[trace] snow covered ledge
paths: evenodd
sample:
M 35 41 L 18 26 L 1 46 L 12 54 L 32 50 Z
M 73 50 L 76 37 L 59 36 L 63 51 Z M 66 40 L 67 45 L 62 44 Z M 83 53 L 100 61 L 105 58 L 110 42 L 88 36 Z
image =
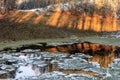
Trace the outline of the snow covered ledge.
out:
M 19 11 L 26 12 L 33 12 L 37 14 L 37 15 L 41 15 L 39 14 L 44 12 L 46 11 L 42 8 L 36 8 L 34 9 L 25 10 L 21 10 Z

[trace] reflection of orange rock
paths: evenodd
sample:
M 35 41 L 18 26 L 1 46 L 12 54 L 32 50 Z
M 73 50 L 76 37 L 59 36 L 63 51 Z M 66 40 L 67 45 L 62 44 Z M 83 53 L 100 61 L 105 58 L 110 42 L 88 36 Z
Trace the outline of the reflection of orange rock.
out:
M 83 43 L 78 43 L 74 44 L 62 45 L 50 48 L 47 48 L 46 51 L 56 52 L 60 52 L 71 53 L 69 54 L 73 53 L 72 54 L 80 52 L 82 53 L 85 52 L 83 53 L 93 55 L 93 58 L 87 60 L 90 61 L 96 62 L 100 63 L 101 67 L 103 67 L 107 68 L 108 66 L 108 64 L 112 63 L 112 61 L 115 57 L 115 53 L 112 51 L 116 50 L 114 49 L 118 47 L 114 46 L 110 46 L 98 44 L 87 42 Z
M 90 47 L 93 51 L 94 52 L 97 50 L 99 50 L 99 46 L 101 45 L 98 44 L 90 44 Z
M 88 43 L 83 43 L 84 50 L 89 50 L 90 48 L 90 44 Z
M 64 45 L 58 46 L 51 48 L 45 50 L 56 52 L 58 51 L 63 52 L 67 52 L 67 53 L 71 51 L 73 51 L 79 49 L 77 50 L 82 52 L 83 51 L 87 51 L 92 50 L 93 54 L 95 51 L 95 53 L 99 53 L 102 54 L 102 52 L 106 52 L 106 53 L 110 52 L 116 48 L 117 47 L 111 46 L 107 46 L 99 44 L 98 44 L 87 42 L 83 43 L 79 43 L 75 44 Z

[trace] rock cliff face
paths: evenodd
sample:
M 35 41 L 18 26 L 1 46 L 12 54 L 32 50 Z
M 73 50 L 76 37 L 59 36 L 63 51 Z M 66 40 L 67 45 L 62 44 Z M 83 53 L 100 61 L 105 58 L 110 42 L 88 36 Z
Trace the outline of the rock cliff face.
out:
M 94 35 L 94 33 L 98 35 L 102 32 L 112 32 L 119 31 L 120 29 L 120 23 L 119 19 L 113 18 L 111 18 L 108 14 L 107 16 L 103 18 L 103 17 L 97 14 L 92 15 L 94 16 L 82 15 L 83 14 L 78 15 L 73 13 L 69 11 L 63 11 L 65 12 L 60 11 L 46 12 L 40 13 L 39 15 L 34 12 L 25 12 L 17 10 L 15 11 L 10 11 L 10 12 L 3 15 L 0 15 L 0 35 L 1 39 L 8 39 L 17 40 L 28 39 L 45 38 L 51 38 L 64 37 L 68 37 L 71 35 L 76 35 L 80 36 L 80 35 L 84 36 L 89 35 Z
M 43 10 L 44 13 L 40 14 L 42 13 L 38 11 L 38 15 L 37 15 L 33 12 L 25 12 L 15 11 L 15 13 L 11 15 L 10 16 L 10 21 L 17 23 L 24 23 L 30 21 L 28 22 L 32 22 L 32 24 L 37 24 L 41 25 L 41 24 L 45 26 L 50 26 L 59 28 L 63 28 L 72 29 L 88 31 L 103 32 L 105 31 L 110 32 L 116 31 L 120 30 L 119 25 L 120 25 L 119 18 L 119 11 L 116 10 L 119 10 L 119 6 L 118 2 L 115 6 L 114 4 L 116 1 L 116 0 L 112 2 L 113 1 L 104 0 L 106 1 L 95 0 L 94 2 L 93 0 L 87 1 L 83 1 L 75 0 L 81 2 L 79 3 L 78 4 L 71 1 L 71 2 L 67 0 L 59 0 L 55 1 L 47 0 L 46 1 L 40 0 L 20 0 L 15 2 L 18 8 L 23 9 L 28 9 L 35 8 L 44 7 L 51 4 L 64 3 L 66 3 L 67 4 L 60 4 L 60 8 L 59 11 L 55 9 L 55 10 L 51 8 L 56 8 L 59 6 L 52 5 L 53 7 L 47 7 L 44 9 Z M 99 7 L 102 7 L 98 12 L 96 12 L 97 10 L 95 9 Z M 110 10 L 106 7 L 110 6 L 111 7 Z M 101 2 L 101 6 L 99 5 L 95 6 L 96 4 L 100 4 Z M 87 4 L 83 2 L 88 2 Z M 95 3 L 91 5 L 90 3 Z M 116 12 L 118 12 L 118 13 L 116 16 Z M 67 3 L 65 2 L 68 2 L 68 5 Z M 106 4 L 106 6 L 103 5 Z M 49 11 L 50 11 L 51 12 L 46 12 Z M 64 9 L 66 8 L 67 10 Z M 89 8 L 90 6 L 90 10 Z M 49 8 L 49 10 L 47 9 Z M 88 8 L 85 8 L 86 7 Z
M 53 26 L 57 26 L 61 28 L 62 27 L 67 27 L 69 29 L 74 29 L 83 30 L 87 31 L 85 30 L 98 32 L 109 31 L 107 32 L 118 31 L 119 29 L 119 20 L 115 18 L 110 17 L 109 15 L 104 18 L 102 16 L 95 14 L 91 17 L 89 16 L 82 15 L 78 15 L 67 12 L 62 13 L 54 12 L 56 13 L 52 13 L 54 14 L 48 18 L 47 25 Z
M 68 11 L 63 12 L 59 11 L 50 12 L 46 12 L 39 15 L 38 15 L 34 12 L 26 12 L 18 11 L 14 11 L 14 13 L 10 15 L 9 14 L 9 18 L 10 22 L 21 23 L 26 23 L 30 22 L 30 24 L 37 25 L 41 25 L 51 27 L 61 28 L 65 28 L 69 29 L 89 31 L 102 32 L 106 31 L 107 32 L 111 32 L 120 30 L 119 24 L 120 25 L 119 19 L 113 18 L 111 16 L 107 15 L 106 17 L 102 17 L 101 15 L 95 14 L 92 16 L 80 15 L 79 14 L 77 15 Z M 46 14 L 50 13 L 49 14 L 49 15 Z
M 2 26 L 0 30 L 0 36 L 2 36 L 2 38 L 6 38 L 15 40 L 17 36 L 17 39 L 25 39 L 42 38 L 61 37 L 59 36 L 64 37 L 72 35 L 70 34 L 80 35 L 84 35 L 83 31 L 84 32 L 87 31 L 96 32 L 94 33 L 108 32 L 112 32 L 119 31 L 120 29 L 120 23 L 119 18 L 120 20 L 119 12 L 116 17 L 114 16 L 113 11 L 110 7 L 109 9 L 108 6 L 104 6 L 99 9 L 95 5 L 88 3 L 83 3 L 85 2 L 80 3 L 76 3 L 72 2 L 67 3 L 68 1 L 66 0 L 66 3 L 63 2 L 64 4 L 56 4 L 57 2 L 53 3 L 55 5 L 52 5 L 46 4 L 50 6 L 48 6 L 43 8 L 38 8 L 32 9 L 32 10 L 28 8 L 27 10 L 14 10 L 10 11 L 10 10 L 3 15 L 0 14 L 0 26 Z M 26 3 L 29 4 L 28 2 L 32 1 L 30 2 L 32 3 L 33 0 L 27 0 L 26 1 L 24 4 L 23 2 L 18 3 L 21 5 L 23 3 L 23 4 L 27 9 L 28 6 L 24 5 Z M 34 4 L 33 6 L 39 7 L 40 4 L 43 4 L 41 3 L 37 3 L 39 4 Z M 58 0 L 57 0 L 58 2 L 58 3 L 62 3 Z M 51 1 L 50 4 L 55 1 Z M 38 1 L 36 0 L 35 0 L 36 2 Z M 45 4 L 47 3 L 46 1 Z M 91 33 L 86 33 L 89 34 Z M 43 2 L 45 1 L 43 1 L 41 0 Z M 34 25 L 34 29 L 33 27 Z M 52 31 L 52 35 L 51 33 Z M 97 11 L 98 10 L 100 11 Z M 115 14 L 116 16 L 116 13 Z M 4 24 L 5 23 L 7 24 Z M 17 34 L 18 33 L 20 34 Z M 62 33 L 64 34 L 61 34 Z M 21 37 L 22 36 L 24 37 Z

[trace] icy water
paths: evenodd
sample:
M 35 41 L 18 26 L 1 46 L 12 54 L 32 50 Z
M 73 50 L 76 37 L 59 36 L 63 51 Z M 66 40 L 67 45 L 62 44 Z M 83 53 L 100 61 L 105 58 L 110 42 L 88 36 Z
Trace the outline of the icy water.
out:
M 45 44 L 45 43 L 40 46 L 36 45 L 37 46 L 30 45 L 21 47 L 16 50 L 18 52 L 14 52 L 10 53 L 1 51 L 0 58 L 0 79 L 9 79 L 28 80 L 120 80 L 120 48 L 116 46 L 110 46 L 92 43 L 88 42 L 80 43 L 73 42 L 75 43 L 56 43 L 58 44 L 53 43 L 49 44 Z

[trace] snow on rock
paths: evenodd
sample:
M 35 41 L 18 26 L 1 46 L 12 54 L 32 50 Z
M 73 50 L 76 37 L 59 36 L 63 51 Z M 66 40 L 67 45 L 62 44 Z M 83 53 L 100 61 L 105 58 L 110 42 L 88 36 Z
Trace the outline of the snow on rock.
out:
M 34 12 L 38 15 L 41 15 L 39 14 L 45 12 L 44 8 L 37 8 L 35 9 L 24 10 L 20 10 L 20 11 L 25 12 Z
M 112 61 L 116 64 L 118 64 L 119 63 L 120 65 L 120 58 L 117 59 L 115 59 Z
M 31 61 L 28 57 L 23 54 L 22 54 L 18 57 L 19 61 L 23 62 L 27 62 Z
M 100 64 L 97 62 L 88 62 L 91 63 L 93 66 L 94 67 L 100 68 Z
M 57 66 L 59 66 L 59 69 L 72 70 L 80 70 L 85 68 L 88 67 L 89 63 L 87 62 L 82 62 L 84 61 L 78 58 L 74 58 L 76 59 L 65 59 L 63 63 L 61 63 Z
M 30 49 L 26 49 L 20 52 L 27 53 L 27 52 L 30 53 L 28 52 L 32 53 L 40 51 L 39 49 L 37 50 Z
M 40 72 L 36 74 L 35 70 L 33 70 L 31 65 L 27 66 L 21 66 L 17 69 L 15 79 L 18 79 L 23 77 L 27 77 L 40 75 Z

